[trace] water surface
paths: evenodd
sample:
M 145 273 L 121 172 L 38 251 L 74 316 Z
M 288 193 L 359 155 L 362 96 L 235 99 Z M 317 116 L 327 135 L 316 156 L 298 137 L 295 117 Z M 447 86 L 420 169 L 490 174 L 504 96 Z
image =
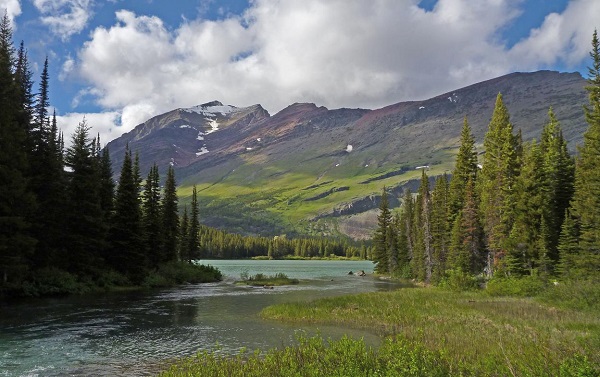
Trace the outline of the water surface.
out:
M 306 301 L 322 297 L 362 292 L 396 289 L 395 285 L 368 277 L 349 276 L 347 272 L 364 270 L 372 274 L 373 264 L 367 261 L 282 261 L 228 260 L 224 261 L 202 261 L 220 269 L 226 275 L 223 282 L 178 287 L 170 289 L 30 300 L 0 305 L 0 376 L 76 376 L 99 375 L 104 376 L 123 375 L 140 376 L 153 374 L 170 359 L 194 354 L 201 350 L 212 350 L 226 354 L 237 354 L 243 347 L 249 350 L 279 347 L 293 343 L 296 331 L 302 330 L 314 333 L 316 329 L 260 319 L 258 313 L 265 307 L 276 303 Z M 280 272 L 302 280 L 299 285 L 266 289 L 235 285 L 242 272 L 273 274 Z M 378 339 L 374 334 L 333 327 L 321 327 L 317 330 L 324 336 L 336 338 L 344 334 L 365 338 L 368 342 L 376 343 Z

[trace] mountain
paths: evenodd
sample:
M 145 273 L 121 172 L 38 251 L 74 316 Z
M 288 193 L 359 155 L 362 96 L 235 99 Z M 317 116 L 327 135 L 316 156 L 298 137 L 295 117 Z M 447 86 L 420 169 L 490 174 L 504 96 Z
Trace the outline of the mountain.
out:
M 587 101 L 584 79 L 577 73 L 539 72 L 515 73 L 455 90 L 427 100 L 397 103 L 380 109 L 329 109 L 306 103 L 295 103 L 271 116 L 261 105 L 240 108 L 213 102 L 187 109 L 177 109 L 153 118 L 108 144 L 116 173 L 121 165 L 126 145 L 139 153 L 141 170 L 144 175 L 155 161 L 163 174 L 169 164 L 175 166 L 181 202 L 185 204 L 189 199 L 192 185 L 197 184 L 203 223 L 245 234 L 332 235 L 346 234 L 358 239 L 371 235 L 381 190 L 385 186 L 389 192 L 392 206 L 396 206 L 404 188 L 417 189 L 420 172 L 416 167 L 427 166 L 430 177 L 452 171 L 464 116 L 468 119 L 480 148 L 490 119 L 497 94 L 501 92 L 515 128 L 521 130 L 525 141 L 538 137 L 547 119 L 548 108 L 552 106 L 573 152 L 586 128 L 582 107 Z

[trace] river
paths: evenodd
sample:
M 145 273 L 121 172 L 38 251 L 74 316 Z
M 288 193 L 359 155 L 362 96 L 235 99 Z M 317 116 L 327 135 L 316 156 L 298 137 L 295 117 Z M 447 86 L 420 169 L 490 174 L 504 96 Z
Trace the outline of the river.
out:
M 222 282 L 178 287 L 169 289 L 24 300 L 16 303 L 0 304 L 0 376 L 112 376 L 116 375 L 139 376 L 152 375 L 169 360 L 207 350 L 228 354 L 237 354 L 243 347 L 250 351 L 259 348 L 263 350 L 293 344 L 296 331 L 303 330 L 313 334 L 317 329 L 265 320 L 258 315 L 262 308 L 276 303 L 306 301 L 318 298 L 345 294 L 395 289 L 396 285 L 369 277 L 348 276 L 348 270 L 373 272 L 373 263 L 366 261 L 354 261 L 212 260 L 202 262 L 219 268 L 226 277 Z M 280 272 L 302 280 L 299 285 L 266 289 L 235 285 L 242 272 L 273 274 Z M 376 344 L 379 338 L 371 333 L 332 327 L 321 327 L 317 330 L 326 337 L 337 338 L 344 334 L 364 338 L 368 343 Z

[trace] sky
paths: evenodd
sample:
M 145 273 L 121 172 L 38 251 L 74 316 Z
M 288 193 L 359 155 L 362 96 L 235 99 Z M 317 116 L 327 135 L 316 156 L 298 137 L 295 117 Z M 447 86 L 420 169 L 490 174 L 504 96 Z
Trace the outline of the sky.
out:
M 586 78 L 592 32 L 600 27 L 600 0 L 157 0 L 0 0 L 0 12 L 4 9 L 11 20 L 16 44 L 24 41 L 37 83 L 45 57 L 49 59 L 51 104 L 56 110 L 59 125 L 67 137 L 84 118 L 104 144 L 153 116 L 181 107 L 189 107 L 215 100 L 239 107 L 260 104 L 272 114 L 295 102 L 309 102 L 330 108 L 377 108 L 403 101 L 425 99 L 478 82 L 513 72 L 525 72 L 547 69 L 565 72 L 579 71 Z

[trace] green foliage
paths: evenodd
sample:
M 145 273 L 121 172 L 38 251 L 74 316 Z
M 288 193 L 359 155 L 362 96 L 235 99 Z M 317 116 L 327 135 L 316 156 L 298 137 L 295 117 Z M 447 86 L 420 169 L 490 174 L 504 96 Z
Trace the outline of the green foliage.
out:
M 381 201 L 380 201 L 378 218 L 378 225 L 373 238 L 373 245 L 374 245 L 372 258 L 375 264 L 376 262 L 375 271 L 378 273 L 389 273 L 397 266 L 397 251 L 395 247 L 395 241 L 391 238 L 393 237 L 390 231 L 392 224 L 392 216 L 390 210 L 385 186 L 382 191 Z
M 600 46 L 596 30 L 593 35 L 591 56 L 593 61 L 589 70 L 588 89 L 590 102 L 586 109 L 586 119 L 588 123 L 588 128 L 584 135 L 584 143 L 579 149 L 575 179 L 575 191 L 572 204 L 572 213 L 576 221 L 579 232 L 578 237 L 578 251 L 575 256 L 579 266 L 578 274 L 584 274 L 589 277 L 597 275 L 600 270 Z
M 502 100 L 502 95 L 498 94 L 493 114 L 484 141 L 485 153 L 483 159 L 483 166 L 477 181 L 481 200 L 480 209 L 482 215 L 487 247 L 490 253 L 490 262 L 500 257 L 503 249 L 503 244 L 507 238 L 513 222 L 513 193 L 515 180 L 518 175 L 518 165 L 520 160 L 517 137 L 513 134 L 513 130 L 508 111 Z M 491 274 L 494 268 L 493 263 L 488 263 L 488 273 Z
M 440 287 L 450 289 L 450 290 L 459 292 L 464 291 L 471 291 L 480 289 L 481 283 L 481 279 L 476 277 L 471 274 L 460 269 L 451 269 L 446 271 L 446 277 L 441 281 L 439 285 Z
M 567 359 L 560 365 L 559 374 L 560 377 L 598 377 L 600 374 L 600 370 L 591 363 L 586 356 L 580 355 L 576 355 L 572 357 Z
M 285 273 L 277 273 L 274 275 L 267 276 L 267 275 L 260 273 L 248 276 L 247 272 L 241 274 L 241 279 L 240 283 L 253 286 L 271 286 L 290 285 L 299 284 L 299 279 L 289 278 Z
M 448 362 L 441 354 L 428 350 L 421 346 L 412 344 L 400 338 L 386 339 L 377 350 L 367 346 L 363 340 L 356 340 L 346 337 L 336 340 L 325 341 L 319 337 L 310 337 L 298 336 L 298 346 L 275 349 L 263 354 L 259 351 L 249 355 L 244 352 L 233 358 L 219 356 L 215 353 L 205 352 L 178 362 L 159 375 L 163 377 L 180 376 L 243 376 L 247 377 L 290 376 L 401 376 L 448 376 L 453 374 Z M 459 375 L 457 370 L 453 375 Z
M 451 224 L 464 205 L 465 193 L 469 180 L 476 183 L 477 171 L 477 155 L 474 138 L 466 117 L 465 118 L 461 134 L 461 142 L 457 156 L 454 170 L 453 170 L 449 188 L 449 220 Z
M 36 271 L 32 281 L 25 282 L 22 287 L 22 296 L 33 296 L 35 297 L 42 296 L 76 294 L 88 293 L 92 290 L 91 286 L 83 282 L 75 275 L 63 270 L 53 267 L 47 267 Z
M 486 286 L 485 293 L 491 296 L 507 296 L 528 297 L 532 297 L 536 296 L 542 292 L 546 286 L 546 282 L 541 279 L 537 276 L 509 277 L 503 277 L 497 276 L 487 282 Z
M 212 266 L 192 264 L 187 262 L 177 261 L 172 261 L 159 266 L 158 270 L 147 275 L 142 285 L 150 287 L 168 287 L 186 283 L 190 283 L 194 284 L 199 283 L 213 282 L 222 280 L 222 275 L 219 270 Z
M 541 301 L 559 307 L 567 309 L 583 310 L 598 313 L 600 312 L 600 287 L 597 281 L 585 280 L 565 280 L 563 281 L 556 281 L 548 286 L 545 290 L 541 292 L 538 298 Z

